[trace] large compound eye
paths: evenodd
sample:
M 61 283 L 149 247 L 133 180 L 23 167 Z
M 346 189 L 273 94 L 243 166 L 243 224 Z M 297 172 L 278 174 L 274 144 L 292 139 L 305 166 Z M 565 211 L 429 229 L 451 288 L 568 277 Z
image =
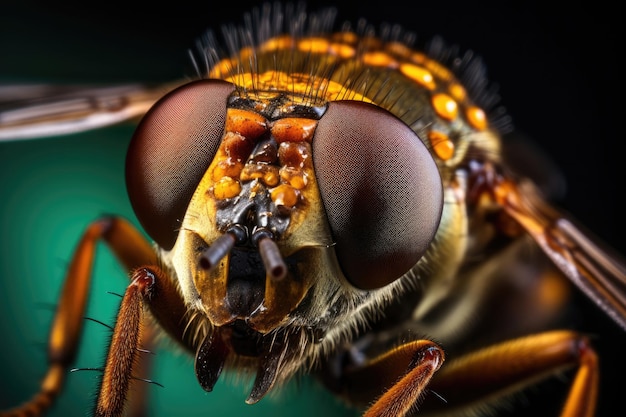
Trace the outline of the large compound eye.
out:
M 234 89 L 233 84 L 216 80 L 203 80 L 189 83 L 170 92 L 154 105 L 141 121 L 134 135 L 128 151 L 126 162 L 126 180 L 130 200 L 138 219 L 148 234 L 162 247 L 169 250 L 173 247 L 185 212 L 195 190 L 216 152 L 222 138 L 225 123 L 227 99 Z
M 355 286 L 362 289 L 374 289 L 387 285 L 400 277 L 413 267 L 429 247 L 439 226 L 443 205 L 443 190 L 439 171 L 427 148 L 408 126 L 384 109 L 366 103 L 353 101 L 331 102 L 319 123 L 313 141 L 313 161 L 323 202 L 336 244 L 336 254 L 344 275 Z

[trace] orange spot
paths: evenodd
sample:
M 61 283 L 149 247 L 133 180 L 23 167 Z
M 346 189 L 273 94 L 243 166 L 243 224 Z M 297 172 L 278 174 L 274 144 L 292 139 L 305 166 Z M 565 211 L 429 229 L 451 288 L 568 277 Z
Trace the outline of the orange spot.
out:
M 398 57 L 402 58 L 406 58 L 410 56 L 413 51 L 407 46 L 401 42 L 394 41 L 387 44 L 385 48 L 388 52 Z
M 361 58 L 364 64 L 379 67 L 383 67 L 394 68 L 398 66 L 398 63 L 390 55 L 385 52 L 379 51 L 373 51 L 364 53 Z
M 484 130 L 487 126 L 487 119 L 484 111 L 480 107 L 472 106 L 466 109 L 466 117 L 469 123 L 475 128 L 479 130 Z
M 292 48 L 294 40 L 291 36 L 286 35 L 270 39 L 264 43 L 260 47 L 261 51 L 269 51 Z
M 329 47 L 329 41 L 324 38 L 306 38 L 298 41 L 298 49 L 304 52 L 319 53 L 324 53 L 328 51 Z
M 418 64 L 422 64 L 427 61 L 428 61 L 428 59 L 425 54 L 424 54 L 421 52 L 415 52 L 411 54 L 410 59 L 413 62 Z
M 461 102 L 465 100 L 467 96 L 466 90 L 465 89 L 461 84 L 457 83 L 452 83 L 448 88 L 448 89 L 450 93 L 457 101 Z
M 280 171 L 280 176 L 282 180 L 290 185 L 294 188 L 300 190 L 304 188 L 307 184 L 307 180 L 304 173 L 301 169 L 296 168 L 287 166 L 288 167 L 283 167 Z
M 255 141 L 247 138 L 239 133 L 231 132 L 226 132 L 223 137 L 221 146 L 225 153 L 234 161 L 244 161 L 247 159 L 255 144 Z
M 279 171 L 277 166 L 261 163 L 259 164 L 247 164 L 243 169 L 240 176 L 241 181 L 245 182 L 250 180 L 258 179 L 266 185 L 271 186 L 278 184 L 279 175 Z
M 337 32 L 332 35 L 332 40 L 338 42 L 349 44 L 354 44 L 359 40 L 359 36 L 357 35 L 353 32 Z
M 273 166 L 272 165 L 271 169 L 267 169 L 264 174 L 262 180 L 265 185 L 270 186 L 275 186 L 279 183 L 279 179 L 278 168 Z
M 219 181 L 223 177 L 228 177 L 235 178 L 239 176 L 243 167 L 243 163 L 233 161 L 230 157 L 219 161 L 215 166 L 213 170 L 212 177 L 215 181 Z
M 214 185 L 213 192 L 214 196 L 218 199 L 222 199 L 231 198 L 236 196 L 241 192 L 241 187 L 238 181 L 232 178 L 228 177 L 223 177 Z
M 278 154 L 279 160 L 282 165 L 292 167 L 304 167 L 309 153 L 307 144 L 302 142 L 284 142 L 279 144 Z
M 400 72 L 409 78 L 432 91 L 435 87 L 435 81 L 433 75 L 427 70 L 423 67 L 408 63 L 405 63 L 400 66 Z
M 449 69 L 442 65 L 438 62 L 428 58 L 424 61 L 423 65 L 433 73 L 437 77 L 445 81 L 449 81 L 454 79 L 454 75 Z
M 508 180 L 499 183 L 496 187 L 492 189 L 494 200 L 499 204 L 505 205 L 509 202 L 514 202 L 511 204 L 519 204 L 519 190 L 517 185 Z M 530 223 L 522 225 L 527 227 L 531 226 L 538 229 L 538 223 L 531 219 Z M 514 216 L 517 221 L 519 221 L 519 218 Z M 536 233 L 544 233 L 537 230 Z
M 251 111 L 239 109 L 229 108 L 227 111 L 227 117 L 225 127 L 226 132 L 236 132 L 247 138 L 252 139 L 259 137 L 267 131 L 267 122 L 265 118 L 259 114 Z
M 214 78 L 219 78 L 224 77 L 229 74 L 234 67 L 233 62 L 229 59 L 224 59 L 219 62 L 211 69 L 209 73 L 209 77 Z
M 342 43 L 331 43 L 329 46 L 329 53 L 335 56 L 338 56 L 345 59 L 354 57 L 357 51 L 350 45 Z
M 435 131 L 431 131 L 428 133 L 428 137 L 431 144 L 435 153 L 440 159 L 445 161 L 450 159 L 454 154 L 455 149 L 454 144 L 447 135 L 441 132 Z
M 247 164 L 243 169 L 240 176 L 241 181 L 245 182 L 264 177 L 264 173 L 261 169 L 259 165 L 253 164 Z
M 543 278 L 539 280 L 540 287 L 538 293 L 538 297 L 541 301 L 541 305 L 554 310 L 559 308 L 564 305 L 564 304 L 570 295 L 570 287 L 564 283 L 564 281 L 561 275 L 556 273 L 551 269 L 549 269 L 542 274 Z
M 284 118 L 276 121 L 271 128 L 272 134 L 278 143 L 287 142 L 299 142 L 304 141 L 311 142 L 313 137 L 314 132 L 317 125 L 317 120 L 293 117 L 291 118 Z
M 439 93 L 432 96 L 431 101 L 434 109 L 437 114 L 442 118 L 448 120 L 452 120 L 456 118 L 458 114 L 458 107 L 457 103 L 453 98 L 446 94 L 442 93 Z
M 256 53 L 255 47 L 247 46 L 240 49 L 238 55 L 238 61 L 240 62 L 243 60 L 255 55 Z
M 298 202 L 299 192 L 289 185 L 285 184 L 282 184 L 277 187 L 271 190 L 270 195 L 271 198 L 274 203 L 279 206 L 284 206 L 290 208 L 295 206 Z

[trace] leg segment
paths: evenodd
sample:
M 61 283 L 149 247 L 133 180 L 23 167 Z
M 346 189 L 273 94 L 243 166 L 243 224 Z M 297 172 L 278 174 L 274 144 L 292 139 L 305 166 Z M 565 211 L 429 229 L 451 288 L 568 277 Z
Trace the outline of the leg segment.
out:
M 370 361 L 362 366 L 347 370 L 342 378 L 343 394 L 356 403 L 366 403 L 375 400 L 363 415 L 367 417 L 398 417 L 408 415 L 418 404 L 426 386 L 444 361 L 444 354 L 440 347 L 434 343 L 426 340 L 419 340 L 404 344 Z
M 593 417 L 596 405 L 598 388 L 598 358 L 585 337 L 569 331 L 553 331 L 508 341 L 467 355 L 446 364 L 433 379 L 429 388 L 443 397 L 446 401 L 428 401 L 423 404 L 423 411 L 437 411 L 445 415 L 449 412 L 493 405 L 506 396 L 515 393 L 541 380 L 555 375 L 564 370 L 578 366 L 578 371 L 569 392 L 561 417 Z
M 108 217 L 96 221 L 89 225 L 76 248 L 67 273 L 51 329 L 48 344 L 48 356 L 49 368 L 42 382 L 40 391 L 27 402 L 17 408 L 0 413 L 1 417 L 12 416 L 38 416 L 43 414 L 52 404 L 63 388 L 67 369 L 74 362 L 78 348 L 89 291 L 96 245 L 101 239 L 111 248 L 123 265 L 131 270 L 141 265 L 154 265 L 158 262 L 153 248 L 131 224 L 120 218 Z M 174 296 L 165 301 L 161 300 L 161 304 L 168 302 L 176 303 Z M 167 311 L 180 312 L 182 307 L 178 306 Z M 167 323 L 173 323 L 183 318 L 182 317 L 170 319 Z M 178 300 L 178 304 L 183 305 L 182 300 Z
M 152 298 L 157 276 L 162 277 L 160 271 L 141 266 L 133 274 L 131 283 L 128 287 L 122 301 L 119 311 L 107 358 L 96 405 L 95 416 L 116 416 L 121 415 L 124 407 L 138 352 L 142 314 L 143 301 Z

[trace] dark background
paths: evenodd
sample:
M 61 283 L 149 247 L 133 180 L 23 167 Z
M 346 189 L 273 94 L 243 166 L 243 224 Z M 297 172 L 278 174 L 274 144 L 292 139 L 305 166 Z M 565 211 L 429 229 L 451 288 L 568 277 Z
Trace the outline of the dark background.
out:
M 401 2 L 392 0 L 362 4 L 355 8 L 341 2 L 316 1 L 314 9 L 328 4 L 338 6 L 340 21 L 365 17 L 374 24 L 385 22 L 399 23 L 423 40 L 439 34 L 450 44 L 458 45 L 461 51 L 470 50 L 481 56 L 487 65 L 489 78 L 498 85 L 502 101 L 518 129 L 533 138 L 561 168 L 570 185 L 562 204 L 574 211 L 577 217 L 613 244 L 619 246 L 625 222 L 618 202 L 624 176 L 622 169 L 623 115 L 623 13 L 611 2 L 570 2 L 566 7 L 548 7 L 537 2 L 468 2 L 450 1 L 440 4 L 413 2 L 409 11 Z M 130 1 L 113 0 L 83 7 L 27 1 L 3 8 L 0 17 L 0 48 L 2 58 L 0 76 L 26 80 L 41 79 L 63 81 L 168 81 L 192 73 L 187 52 L 208 27 L 216 29 L 223 23 L 241 23 L 241 14 L 260 2 L 238 1 L 218 8 L 214 2 L 171 2 L 162 7 Z
M 351 7 L 349 2 L 318 1 L 312 9 L 331 4 L 339 7 L 339 22 L 364 17 L 372 23 L 398 23 L 417 34 L 421 41 L 438 35 L 463 50 L 471 49 L 484 58 L 491 81 L 498 84 L 502 101 L 517 128 L 534 140 L 559 167 L 567 181 L 567 191 L 558 203 L 608 243 L 625 253 L 626 222 L 623 207 L 624 174 L 623 131 L 623 13 L 616 2 L 569 2 L 567 6 L 553 7 L 534 2 L 422 2 L 410 2 L 410 9 L 401 1 L 384 1 Z M 241 15 L 257 2 L 239 1 L 227 3 L 181 1 L 160 5 L 155 2 L 143 5 L 128 1 L 112 0 L 77 7 L 39 2 L 20 2 L 19 6 L 3 6 L 0 15 L 0 79 L 15 81 L 41 80 L 59 82 L 168 81 L 191 73 L 187 51 L 206 28 L 218 28 L 221 24 L 241 21 Z M 600 415 L 606 415 L 613 405 L 619 410 L 623 383 L 618 378 L 626 370 L 625 359 L 615 354 L 626 347 L 624 333 L 582 301 L 583 329 L 600 334 L 599 345 L 603 354 L 602 407 Z M 546 406 L 532 399 L 522 416 L 537 406 L 536 415 L 548 415 Z M 0 144 L 0 154 L 9 149 Z

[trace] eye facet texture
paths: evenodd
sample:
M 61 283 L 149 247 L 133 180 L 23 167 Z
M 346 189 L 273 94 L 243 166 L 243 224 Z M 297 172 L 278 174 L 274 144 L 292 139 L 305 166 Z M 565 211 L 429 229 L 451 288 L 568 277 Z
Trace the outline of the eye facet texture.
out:
M 148 234 L 164 249 L 171 249 L 176 241 L 177 233 L 193 194 L 206 170 L 214 157 L 222 138 L 226 116 L 227 99 L 234 89 L 233 84 L 216 80 L 202 80 L 189 83 L 167 94 L 147 113 L 140 123 L 134 135 L 128 151 L 126 162 L 126 181 L 130 200 L 137 217 Z
M 443 190 L 439 171 L 429 151 L 413 131 L 403 122 L 385 110 L 367 103 L 352 101 L 329 102 L 328 109 L 319 122 L 313 142 L 313 161 L 323 202 L 336 244 L 336 253 L 344 275 L 355 286 L 362 289 L 376 289 L 393 282 L 415 265 L 429 247 L 439 225 L 443 204 Z

